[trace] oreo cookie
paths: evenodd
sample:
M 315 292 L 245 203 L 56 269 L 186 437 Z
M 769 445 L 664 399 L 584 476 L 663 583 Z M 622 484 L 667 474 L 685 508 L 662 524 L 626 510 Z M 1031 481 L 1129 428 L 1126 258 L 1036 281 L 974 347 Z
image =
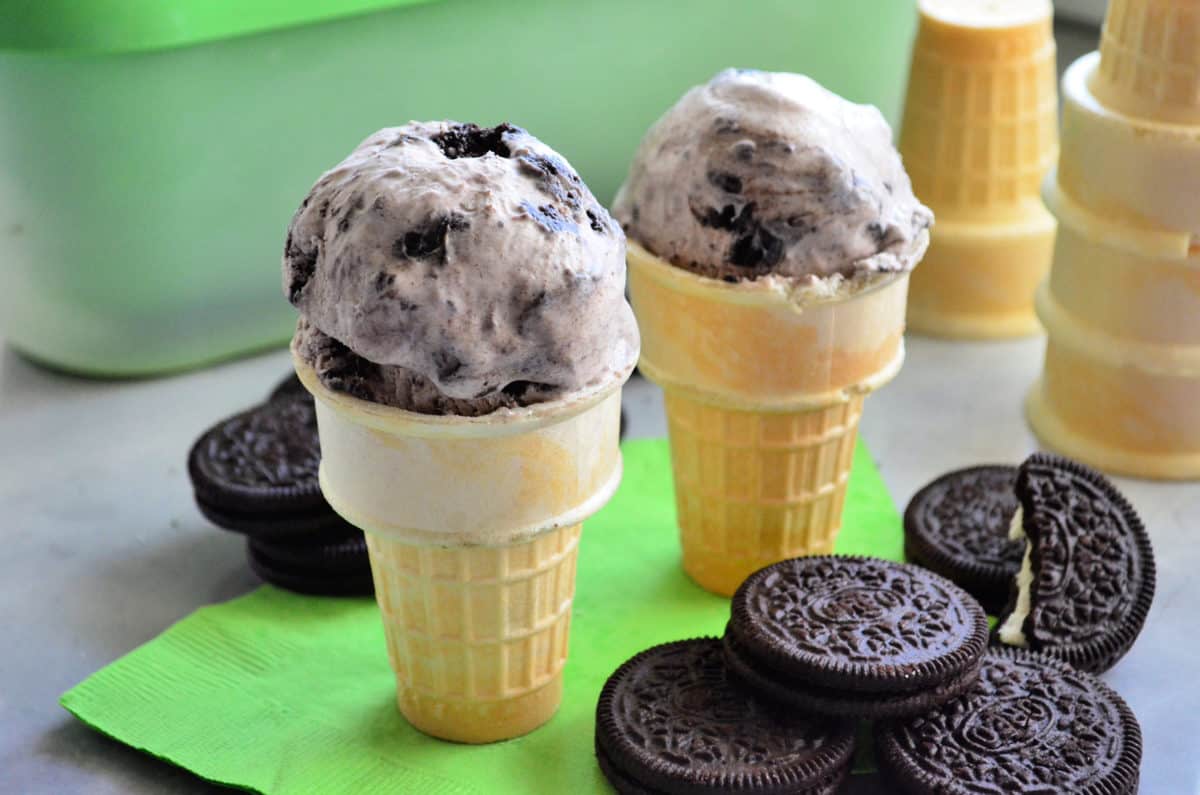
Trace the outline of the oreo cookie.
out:
M 735 592 L 724 647 L 728 665 L 736 675 L 765 696 L 798 708 L 839 716 L 875 719 L 918 714 L 967 690 L 973 683 L 989 637 L 986 614 L 976 600 L 950 581 L 917 566 L 869 558 L 823 556 L 784 560 L 753 573 Z
M 298 570 L 314 570 L 341 575 L 365 575 L 369 577 L 371 572 L 366 541 L 362 532 L 356 529 L 349 533 L 341 532 L 324 534 L 284 543 L 253 539 L 248 539 L 248 549 L 261 559 L 270 561 L 279 568 Z
M 996 635 L 1002 643 L 1043 652 L 1092 673 L 1107 671 L 1130 649 L 1143 626 L 1155 593 L 1156 567 L 1149 537 L 1134 508 L 1107 478 L 1082 464 L 1054 455 L 1038 453 L 1021 464 L 1015 488 L 1021 507 L 1021 518 L 1013 529 L 1026 538 L 1025 561 L 1013 584 L 1011 603 L 1002 614 Z
M 295 397 L 304 398 L 311 402 L 313 399 L 311 395 L 303 385 L 296 373 L 294 371 L 277 383 L 268 396 L 268 401 L 273 401 Z
M 990 615 L 1003 611 L 1009 597 L 1010 584 L 1020 568 L 1024 547 L 1022 542 L 1008 538 L 1010 523 L 1019 505 L 1014 488 L 1018 469 L 1012 466 L 986 465 L 957 470 L 941 476 L 921 489 L 910 501 L 904 514 L 905 552 L 908 559 L 954 582 L 977 599 Z
M 285 589 L 308 595 L 339 596 L 369 596 L 375 593 L 365 539 L 357 530 L 355 535 L 348 535 L 333 540 L 310 543 L 273 544 L 252 539 L 247 541 L 247 554 L 250 567 L 264 581 Z
M 985 655 L 978 683 L 964 695 L 912 719 L 885 722 L 876 726 L 875 747 L 879 769 L 894 791 L 913 795 L 999 793 L 1078 793 L 1082 795 L 1133 795 L 1138 789 L 1142 739 L 1137 719 L 1121 697 L 1097 678 L 1044 655 L 1019 649 L 993 649 Z
M 350 532 L 353 528 L 332 510 L 321 493 L 318 481 L 320 450 L 313 402 L 300 397 L 275 399 L 222 421 L 202 435 L 189 452 L 188 469 L 198 506 L 204 515 L 220 527 L 256 537 L 277 537 L 303 535 L 329 530 Z
M 709 638 L 668 643 L 644 651 L 620 666 L 604 685 L 597 705 L 595 745 L 599 766 L 617 791 L 626 795 L 730 792 L 794 793 L 798 795 L 834 795 L 846 777 L 854 747 L 854 726 L 850 722 L 801 714 L 760 699 L 731 680 L 725 667 L 720 640 Z

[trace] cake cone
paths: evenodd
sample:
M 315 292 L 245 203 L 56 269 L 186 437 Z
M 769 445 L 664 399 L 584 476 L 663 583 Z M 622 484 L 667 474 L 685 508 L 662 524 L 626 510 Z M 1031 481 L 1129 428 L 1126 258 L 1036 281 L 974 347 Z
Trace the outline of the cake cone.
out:
M 1107 472 L 1163 479 L 1200 479 L 1200 195 L 1200 123 L 1184 124 L 1179 92 L 1150 81 L 1156 57 L 1187 61 L 1200 55 L 1188 32 L 1169 33 L 1164 21 L 1186 22 L 1194 34 L 1200 21 L 1197 3 L 1128 2 L 1113 1 L 1101 51 L 1078 59 L 1063 76 L 1063 148 L 1058 168 L 1045 185 L 1045 201 L 1060 223 L 1051 273 L 1038 295 L 1037 309 L 1049 337 L 1043 374 L 1026 401 L 1031 428 L 1046 445 Z M 1135 59 L 1133 53 L 1148 46 L 1153 51 Z
M 908 320 L 911 330 L 943 336 L 969 338 L 1011 337 L 1033 333 L 1039 328 L 1033 311 L 1033 293 L 1048 269 L 1053 246 L 1054 220 L 1039 201 L 1040 186 L 1057 153 L 1055 53 L 1049 0 L 954 0 L 922 0 L 899 145 L 916 194 L 933 209 L 938 219 L 922 267 L 912 275 Z
M 566 660 L 580 526 L 575 524 L 506 546 L 442 547 L 409 544 L 373 534 L 367 537 L 378 600 L 384 620 L 389 659 L 397 676 L 399 710 L 418 728 L 428 734 L 461 742 L 482 743 L 524 734 L 544 723 L 557 707 L 561 697 L 561 672 Z
M 324 388 L 309 365 L 294 356 L 299 378 L 315 397 L 322 452 L 320 476 L 323 495 L 340 515 L 365 531 L 390 660 L 396 676 L 398 708 L 416 728 L 438 738 L 471 743 L 491 742 L 525 734 L 550 719 L 560 702 L 581 523 L 611 497 L 620 479 L 619 429 L 620 383 L 583 396 L 474 418 L 424 415 L 362 401 Z
M 729 596 L 752 571 L 784 558 L 831 552 L 838 531 L 864 396 L 893 377 L 903 361 L 903 327 L 908 275 L 887 275 L 863 290 L 822 297 L 790 291 L 776 282 L 746 282 L 735 284 L 704 278 L 670 265 L 631 242 L 628 255 L 630 295 L 642 334 L 641 372 L 664 388 L 685 572 L 706 590 Z
M 1046 198 L 1060 218 L 1059 233 L 1051 276 L 1039 292 L 1037 307 L 1049 335 L 1043 375 L 1027 401 L 1027 413 L 1034 431 L 1050 447 L 1107 472 L 1164 479 L 1200 478 L 1200 255 L 1187 256 L 1171 251 L 1172 236 L 1114 228 L 1110 220 L 1072 202 L 1051 184 Z
M 1100 66 L 1091 83 L 1092 91 L 1101 104 L 1125 115 L 1179 124 L 1200 124 L 1200 5 L 1193 0 L 1110 0 L 1100 43 Z

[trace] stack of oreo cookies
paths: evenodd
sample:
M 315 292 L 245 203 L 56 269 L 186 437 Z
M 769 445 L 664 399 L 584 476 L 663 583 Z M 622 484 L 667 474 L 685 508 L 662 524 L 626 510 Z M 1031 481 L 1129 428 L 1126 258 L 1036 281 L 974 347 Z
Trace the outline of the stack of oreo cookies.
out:
M 198 508 L 214 525 L 246 536 L 249 565 L 265 582 L 304 594 L 337 596 L 372 595 L 373 585 L 366 544 L 362 532 L 338 516 L 321 495 L 318 480 L 320 451 L 313 400 L 294 375 L 279 384 L 264 403 L 226 419 L 206 431 L 192 447 L 187 462 Z
M 786 560 L 753 573 L 733 595 L 730 620 L 723 641 L 727 665 L 747 686 L 797 711 L 865 719 L 915 716 L 962 694 L 976 682 L 988 639 L 987 615 L 971 596 L 945 579 L 919 567 L 876 559 L 825 556 Z

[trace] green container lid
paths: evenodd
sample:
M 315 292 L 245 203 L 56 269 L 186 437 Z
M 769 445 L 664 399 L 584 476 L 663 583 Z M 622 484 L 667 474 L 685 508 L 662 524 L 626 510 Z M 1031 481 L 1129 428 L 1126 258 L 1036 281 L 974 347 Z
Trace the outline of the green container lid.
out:
M 46 53 L 111 54 L 176 48 L 393 8 L 428 3 L 434 0 L 101 0 L 0 0 L 0 50 Z

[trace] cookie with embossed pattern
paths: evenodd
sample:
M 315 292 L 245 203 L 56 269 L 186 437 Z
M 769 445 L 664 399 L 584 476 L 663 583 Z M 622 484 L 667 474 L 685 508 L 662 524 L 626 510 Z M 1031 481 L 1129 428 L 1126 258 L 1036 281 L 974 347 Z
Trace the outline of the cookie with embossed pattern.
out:
M 949 579 L 977 598 L 989 614 L 997 614 L 1007 605 L 1011 581 L 1020 568 L 1024 545 L 1009 538 L 1009 526 L 1018 506 L 1014 486 L 1018 469 L 1012 466 L 984 465 L 949 472 L 923 487 L 909 502 L 904 515 L 905 552 L 908 559 Z
M 370 596 L 375 592 L 366 543 L 362 532 L 352 528 L 352 532 L 338 536 L 319 536 L 310 540 L 306 538 L 282 543 L 252 538 L 247 541 L 247 555 L 250 568 L 265 581 L 282 588 L 304 594 L 335 596 Z
M 854 746 L 854 726 L 849 722 L 797 713 L 758 698 L 730 678 L 724 664 L 720 640 L 709 638 L 668 643 L 646 650 L 620 666 L 603 687 L 597 708 L 595 744 L 598 762 L 607 779 L 622 795 L 698 795 L 722 792 L 809 795 L 834 795 L 846 778 Z
M 300 397 L 283 397 L 229 417 L 205 432 L 189 451 L 188 468 L 198 506 L 203 514 L 220 527 L 255 536 L 305 535 L 325 531 L 350 531 L 354 529 L 335 513 L 322 496 L 318 481 L 320 450 L 313 402 Z
M 311 402 L 312 398 L 311 395 L 303 385 L 296 373 L 293 371 L 279 381 L 273 388 L 268 397 L 268 401 L 273 401 L 295 397 L 303 398 Z
M 988 640 L 986 613 L 974 598 L 946 579 L 917 566 L 869 558 L 823 556 L 789 559 L 752 573 L 733 596 L 725 650 L 731 669 L 763 694 L 778 699 L 789 693 L 788 702 L 831 715 L 877 718 L 917 714 L 964 691 L 973 683 Z
M 727 631 L 723 639 L 726 665 L 734 676 L 761 696 L 792 709 L 833 716 L 878 719 L 912 715 L 964 693 L 974 684 L 979 672 L 978 664 L 942 682 L 915 690 L 886 693 L 872 692 L 857 692 L 847 689 L 816 687 L 802 680 L 772 671 L 763 672 L 755 668 L 735 637 Z
M 1013 524 L 1014 535 L 1025 539 L 1025 559 L 1013 585 L 1011 603 L 1001 617 L 996 635 L 1002 643 L 1044 652 L 1094 674 L 1108 670 L 1130 649 L 1144 625 L 1155 592 L 1156 568 L 1150 539 L 1135 509 L 1108 478 L 1082 464 L 1054 455 L 1038 453 L 1022 463 L 1015 486 L 1022 513 Z
M 914 718 L 886 722 L 876 725 L 875 748 L 879 769 L 894 791 L 915 795 L 979 795 L 984 792 L 1011 795 L 1046 795 L 1053 792 L 1075 795 L 1132 795 L 1137 792 L 1143 741 L 1137 720 L 1121 697 L 1096 677 L 1041 654 L 1020 649 L 995 648 L 986 654 L 978 682 L 966 694 Z

